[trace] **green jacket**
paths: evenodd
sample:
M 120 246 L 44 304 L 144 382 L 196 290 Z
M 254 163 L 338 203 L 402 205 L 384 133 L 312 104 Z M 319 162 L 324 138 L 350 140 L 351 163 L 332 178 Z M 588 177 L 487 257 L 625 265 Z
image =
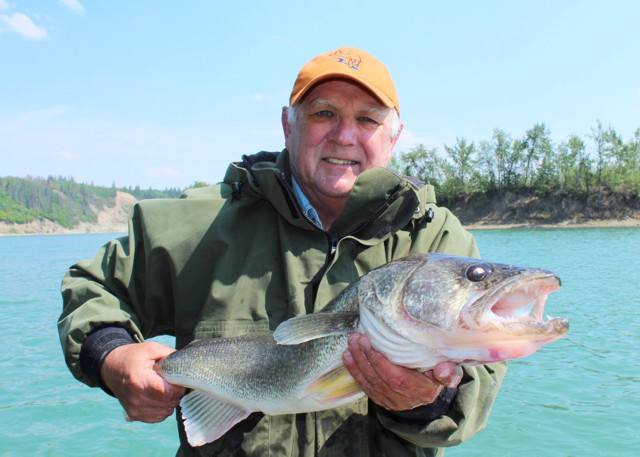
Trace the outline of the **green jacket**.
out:
M 106 244 L 93 260 L 80 262 L 70 268 L 62 282 L 64 306 L 59 322 L 60 339 L 68 366 L 76 378 L 90 385 L 94 384 L 81 370 L 78 361 L 83 340 L 95 327 L 109 322 L 124 326 L 139 341 L 162 334 L 175 335 L 178 349 L 194 339 L 229 336 L 274 328 L 289 317 L 319 311 L 346 286 L 375 267 L 416 252 L 434 251 L 478 257 L 476 242 L 447 209 L 437 207 L 432 186 L 420 187 L 382 168 L 369 170 L 359 177 L 342 214 L 327 233 L 317 228 L 302 214 L 291 190 L 287 150 L 279 154 L 263 154 L 244 158 L 244 163 L 231 164 L 220 185 L 188 191 L 186 198 L 142 201 L 134 207 L 127 236 Z M 465 375 L 448 414 L 428 422 L 401 418 L 364 399 L 334 410 L 296 415 L 270 416 L 255 413 L 216 442 L 193 450 L 182 438 L 181 454 L 194 455 L 387 456 L 441 455 L 441 448 L 457 444 L 483 429 L 507 366 L 503 364 L 465 368 Z

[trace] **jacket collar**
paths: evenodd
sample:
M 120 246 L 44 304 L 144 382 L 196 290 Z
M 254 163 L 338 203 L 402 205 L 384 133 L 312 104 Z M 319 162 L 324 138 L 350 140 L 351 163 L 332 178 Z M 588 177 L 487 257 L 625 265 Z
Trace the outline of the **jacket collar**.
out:
M 360 239 L 383 239 L 406 225 L 413 219 L 423 217 L 425 210 L 425 203 L 420 197 L 421 192 L 415 184 L 384 168 L 373 168 L 362 173 L 357 180 L 342 213 L 332 226 L 328 233 L 333 237 L 355 236 Z M 292 189 L 288 150 L 277 153 L 259 153 L 260 157 L 252 156 L 243 158 L 243 162 L 234 163 L 229 168 L 224 181 L 230 184 L 236 180 L 242 182 L 242 193 L 249 197 L 266 198 L 286 220 L 297 227 L 309 230 L 318 230 L 303 215 Z

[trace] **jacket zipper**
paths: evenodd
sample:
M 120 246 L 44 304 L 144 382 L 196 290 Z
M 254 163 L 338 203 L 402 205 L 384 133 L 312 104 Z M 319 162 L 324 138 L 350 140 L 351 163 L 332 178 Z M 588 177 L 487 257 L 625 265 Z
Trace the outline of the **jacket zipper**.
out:
M 399 184 L 394 190 L 385 200 L 385 201 L 378 206 L 367 220 L 351 233 L 351 235 L 354 235 L 362 230 L 373 222 L 383 211 L 387 209 L 394 200 L 396 200 L 400 192 Z

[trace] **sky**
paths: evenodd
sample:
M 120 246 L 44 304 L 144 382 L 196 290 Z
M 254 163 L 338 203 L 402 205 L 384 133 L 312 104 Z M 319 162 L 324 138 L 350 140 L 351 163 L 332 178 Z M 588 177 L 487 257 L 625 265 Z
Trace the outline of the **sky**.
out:
M 598 121 L 615 129 L 626 142 L 640 125 L 640 4 L 637 0 L 405 1 L 250 1 L 244 2 L 120 0 L 0 0 L 0 176 L 66 176 L 85 183 L 162 189 L 188 187 L 197 181 L 211 183 L 221 181 L 229 162 L 261 150 L 277 151 L 285 147 L 280 118 L 299 69 L 314 56 L 347 45 L 371 52 L 388 66 L 399 94 L 404 130 L 394 152 L 405 152 L 420 144 L 440 150 L 461 138 L 474 142 L 489 140 L 497 128 L 518 139 L 538 122 L 544 122 L 557 144 L 573 133 L 586 139 Z

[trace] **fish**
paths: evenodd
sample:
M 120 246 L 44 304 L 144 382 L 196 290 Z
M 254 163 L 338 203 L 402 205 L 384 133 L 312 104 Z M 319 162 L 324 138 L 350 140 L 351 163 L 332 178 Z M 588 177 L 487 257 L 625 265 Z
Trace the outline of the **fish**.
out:
M 548 295 L 561 288 L 561 279 L 551 271 L 491 262 L 479 259 L 433 253 L 412 255 L 386 264 L 369 272 L 347 287 L 320 312 L 291 318 L 283 322 L 272 332 L 255 332 L 235 337 L 197 340 L 157 362 L 156 370 L 167 382 L 191 389 L 180 402 L 187 440 L 195 447 L 217 440 L 236 424 L 257 411 L 270 415 L 290 414 L 331 409 L 359 399 L 365 395 L 342 363 L 342 355 L 347 347 L 348 335 L 357 332 L 368 335 L 373 347 L 395 364 L 423 371 L 431 370 L 438 362 L 449 361 L 464 365 L 477 365 L 519 358 L 532 354 L 544 345 L 565 337 L 570 324 L 566 318 L 543 316 Z

